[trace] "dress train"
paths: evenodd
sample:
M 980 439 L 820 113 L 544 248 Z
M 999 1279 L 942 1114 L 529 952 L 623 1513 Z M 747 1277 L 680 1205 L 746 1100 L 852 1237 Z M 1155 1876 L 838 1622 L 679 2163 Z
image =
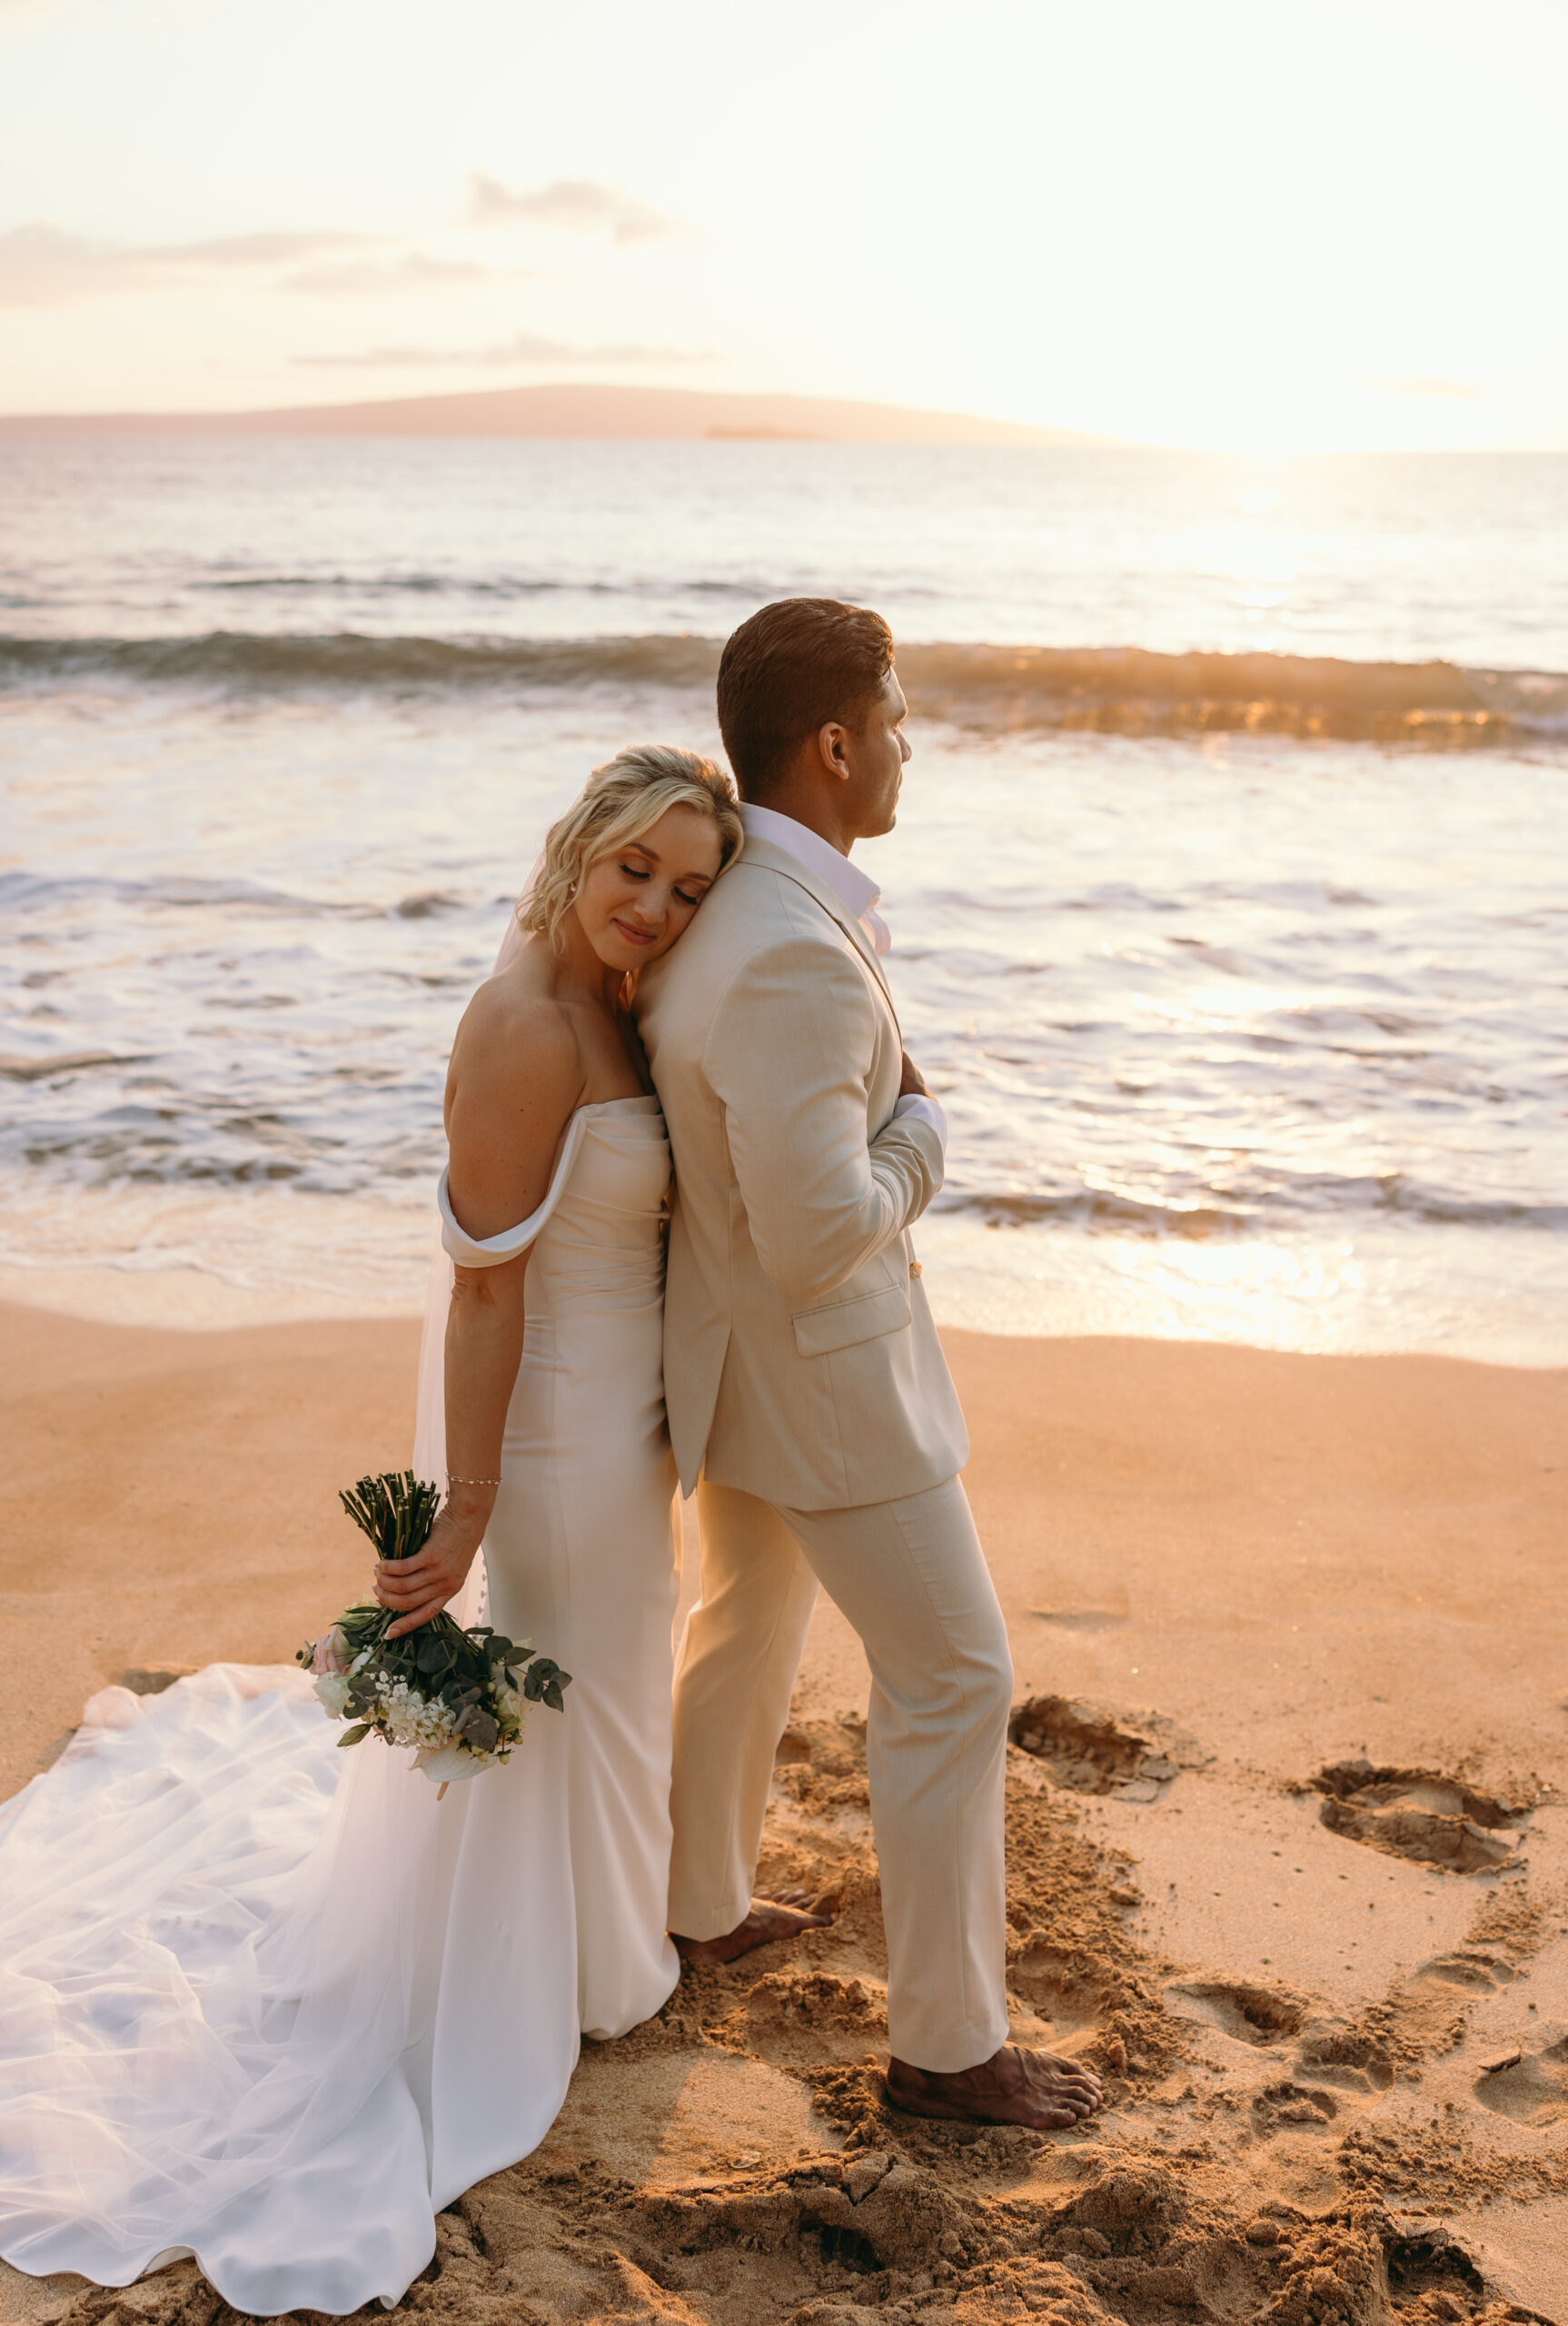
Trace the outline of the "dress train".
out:
M 493 1622 L 554 1655 L 574 1676 L 561 1716 L 536 1707 L 513 1760 L 438 1795 L 408 1756 L 371 1739 L 345 1754 L 301 1671 L 215 1665 L 149 1700 L 104 1689 L 62 1759 L 0 1811 L 0 2253 L 19 2269 L 120 2285 L 187 2253 L 235 2309 L 267 2317 L 303 2307 L 336 2314 L 400 2297 L 434 2252 L 434 2215 L 464 2190 L 535 2147 L 560 2109 L 583 2034 L 612 2037 L 650 2015 L 671 1993 L 680 1969 L 667 1937 L 673 1488 L 661 1395 L 662 1228 L 670 1154 L 656 1099 L 630 1099 L 578 1110 L 540 1213 L 482 1249 L 493 1259 L 531 1246 L 525 1348 L 508 1416 L 500 1491 L 483 1556 Z

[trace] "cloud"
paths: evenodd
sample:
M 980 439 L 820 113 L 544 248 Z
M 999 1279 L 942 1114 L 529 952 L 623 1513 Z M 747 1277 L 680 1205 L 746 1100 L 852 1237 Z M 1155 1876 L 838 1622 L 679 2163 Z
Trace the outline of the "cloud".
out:
M 19 307 L 54 305 L 97 296 L 178 286 L 212 275 L 264 272 L 313 259 L 323 259 L 383 246 L 380 238 L 346 233 L 270 233 L 182 244 L 131 245 L 99 243 L 69 234 L 50 224 L 35 222 L 0 234 L 0 306 Z
M 588 234 L 608 229 L 618 244 L 670 237 L 688 231 L 677 222 L 661 215 L 621 188 L 595 181 L 560 179 L 535 192 L 515 193 L 492 177 L 478 173 L 472 179 L 471 222 L 485 226 L 523 222 Z
M 281 232 L 266 233 L 178 244 L 148 246 L 126 253 L 132 257 L 200 269 L 242 269 L 293 263 L 327 252 L 382 246 L 382 238 L 354 234 Z
M 333 297 L 355 297 L 458 287 L 481 283 L 525 279 L 513 271 L 501 272 L 475 263 L 442 260 L 414 252 L 392 262 L 360 261 L 311 267 L 283 279 L 279 287 L 287 291 Z
M 1381 377 L 1369 380 L 1366 384 L 1376 393 L 1392 397 L 1430 399 L 1472 398 L 1480 394 L 1480 389 L 1474 384 L 1432 377 Z
M 305 354 L 293 359 L 299 365 L 327 369 L 498 369 L 541 365 L 593 368 L 650 364 L 702 364 L 717 360 L 715 352 L 630 344 L 579 346 L 525 333 L 504 343 L 476 349 L 383 348 L 341 353 Z

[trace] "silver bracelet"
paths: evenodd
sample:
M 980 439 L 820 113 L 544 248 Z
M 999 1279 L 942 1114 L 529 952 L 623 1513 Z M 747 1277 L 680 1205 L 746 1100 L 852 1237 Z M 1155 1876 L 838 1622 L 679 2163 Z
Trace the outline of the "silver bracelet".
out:
M 459 1484 L 470 1486 L 500 1487 L 501 1478 L 472 1478 L 458 1476 L 449 1471 L 446 1476 L 449 1487 Z

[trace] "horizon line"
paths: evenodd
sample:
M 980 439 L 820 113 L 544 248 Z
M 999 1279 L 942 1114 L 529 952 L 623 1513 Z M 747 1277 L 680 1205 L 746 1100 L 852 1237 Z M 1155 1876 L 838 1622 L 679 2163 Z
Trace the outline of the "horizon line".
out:
M 221 432 L 342 432 L 562 437 L 649 437 L 676 440 L 868 441 L 1119 446 L 1128 440 L 973 413 L 782 392 L 701 390 L 593 382 L 563 382 L 323 403 L 223 408 L 12 413 L 0 415 L 0 429 L 171 431 L 177 428 Z
M 1229 446 L 1122 436 L 939 409 L 776 391 L 710 390 L 565 381 L 313 403 L 174 410 L 165 408 L 0 413 L 0 432 L 270 434 L 548 440 L 890 442 L 1186 452 L 1219 458 L 1549 456 L 1568 452 L 1568 444 L 1382 446 Z

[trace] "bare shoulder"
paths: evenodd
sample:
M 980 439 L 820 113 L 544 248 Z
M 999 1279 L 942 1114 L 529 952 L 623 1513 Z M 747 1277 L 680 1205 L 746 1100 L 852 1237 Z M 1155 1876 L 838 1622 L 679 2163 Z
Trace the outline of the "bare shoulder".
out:
M 573 1012 L 515 973 L 515 963 L 480 988 L 460 1025 L 448 1077 L 444 1116 L 449 1145 L 449 1196 L 456 1217 L 471 1236 L 491 1237 L 530 1217 L 543 1200 L 563 1130 L 584 1092 L 585 1067 Z
M 492 1086 L 526 1081 L 541 1098 L 546 1092 L 576 1091 L 585 1078 L 585 1065 L 577 1013 L 518 973 L 516 964 L 486 981 L 476 992 L 459 1026 L 452 1058 L 452 1077 Z

